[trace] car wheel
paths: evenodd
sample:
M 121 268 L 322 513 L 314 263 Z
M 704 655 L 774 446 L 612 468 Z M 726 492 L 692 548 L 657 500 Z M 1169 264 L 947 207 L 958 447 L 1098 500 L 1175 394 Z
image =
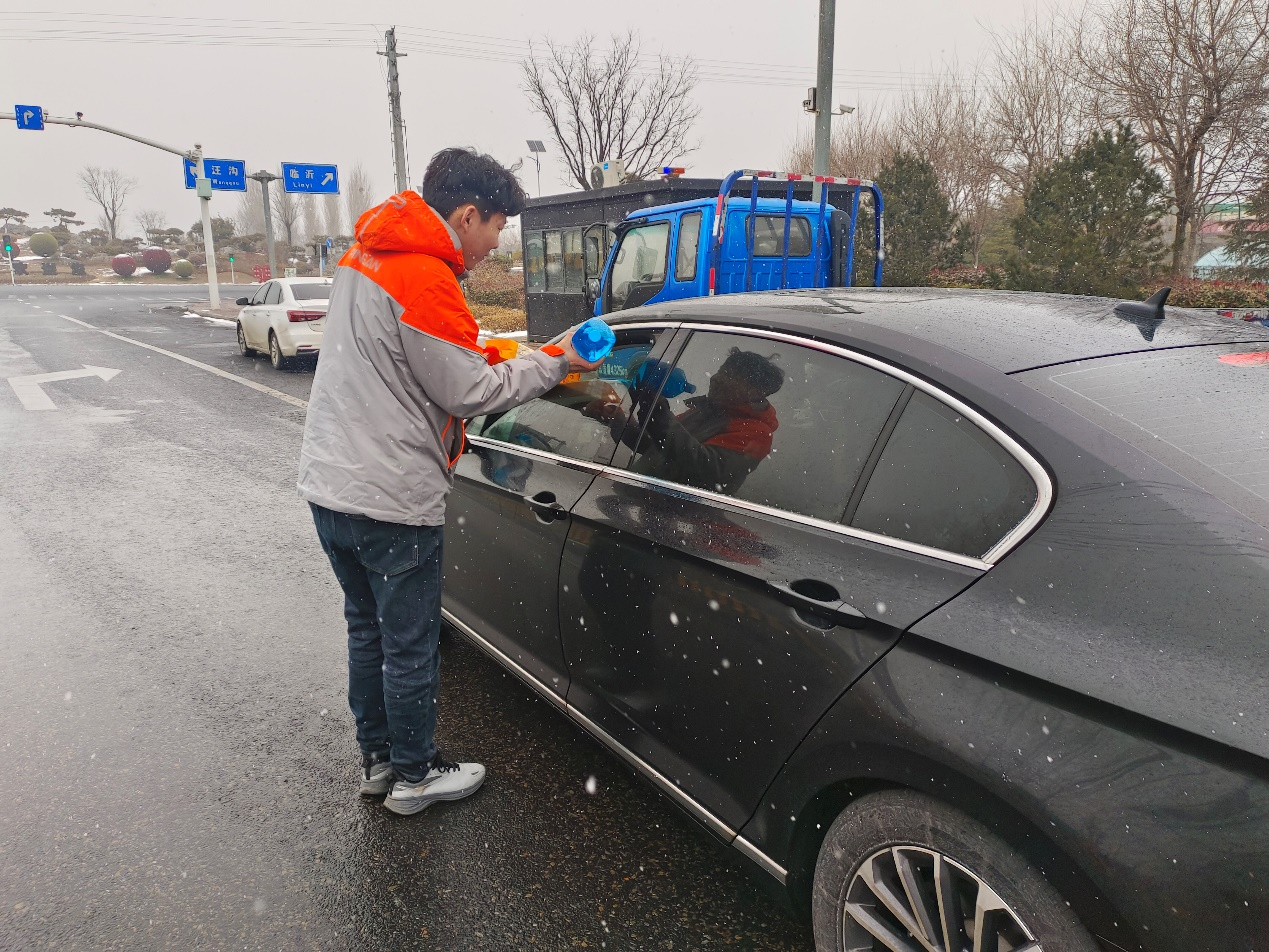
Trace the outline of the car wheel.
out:
M 876 950 L 969 949 L 996 952 L 1097 952 L 1097 946 L 1066 903 L 1035 867 L 982 825 L 933 798 L 911 791 L 886 791 L 862 797 L 839 815 L 824 839 L 815 869 L 812 902 L 816 952 L 872 952 Z
M 241 356 L 252 357 L 257 356 L 257 351 L 248 345 L 244 329 L 240 321 L 237 324 L 237 341 Z
M 269 332 L 269 355 L 272 366 L 277 370 L 284 370 L 288 368 L 291 362 L 289 358 L 285 357 L 281 351 L 277 338 L 273 331 Z

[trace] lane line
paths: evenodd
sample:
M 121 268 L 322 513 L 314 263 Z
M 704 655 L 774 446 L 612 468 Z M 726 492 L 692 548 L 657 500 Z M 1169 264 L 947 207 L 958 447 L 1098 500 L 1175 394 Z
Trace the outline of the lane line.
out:
M 297 408 L 307 409 L 307 401 L 213 366 L 162 348 L 100 328 L 78 319 L 59 314 L 58 317 L 85 328 L 93 330 L 108 337 L 135 345 L 166 356 L 240 384 L 261 393 L 271 396 Z

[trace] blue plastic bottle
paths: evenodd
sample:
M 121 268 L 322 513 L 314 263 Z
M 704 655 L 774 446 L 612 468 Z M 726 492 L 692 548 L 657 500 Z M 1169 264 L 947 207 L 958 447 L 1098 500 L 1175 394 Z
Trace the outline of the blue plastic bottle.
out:
M 610 353 L 616 341 L 614 333 L 608 325 L 600 318 L 591 318 L 579 326 L 572 336 L 572 344 L 583 360 L 593 363 L 603 359 Z

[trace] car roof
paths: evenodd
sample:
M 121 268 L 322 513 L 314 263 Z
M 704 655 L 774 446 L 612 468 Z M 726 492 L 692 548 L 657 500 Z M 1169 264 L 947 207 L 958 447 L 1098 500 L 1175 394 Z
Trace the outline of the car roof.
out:
M 848 345 L 882 331 L 889 340 L 896 333 L 958 352 L 1008 374 L 1093 357 L 1211 344 L 1251 342 L 1269 344 L 1269 328 L 1201 311 L 1168 307 L 1161 322 L 1116 313 L 1118 301 L 1106 298 L 1026 292 L 925 288 L 834 288 L 718 295 L 644 307 L 606 316 L 613 323 L 651 319 L 654 315 L 668 319 L 742 324 L 808 334 Z

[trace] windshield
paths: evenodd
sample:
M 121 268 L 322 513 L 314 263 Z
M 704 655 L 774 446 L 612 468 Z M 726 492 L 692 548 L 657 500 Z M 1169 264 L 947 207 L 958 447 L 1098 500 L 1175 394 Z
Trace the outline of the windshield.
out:
M 1053 367 L 1022 375 L 1050 396 L 1151 455 L 1260 524 L 1269 526 L 1269 352 L 1238 345 L 1135 354 Z
M 307 283 L 291 285 L 291 289 L 294 299 L 299 301 L 329 300 L 332 283 Z

